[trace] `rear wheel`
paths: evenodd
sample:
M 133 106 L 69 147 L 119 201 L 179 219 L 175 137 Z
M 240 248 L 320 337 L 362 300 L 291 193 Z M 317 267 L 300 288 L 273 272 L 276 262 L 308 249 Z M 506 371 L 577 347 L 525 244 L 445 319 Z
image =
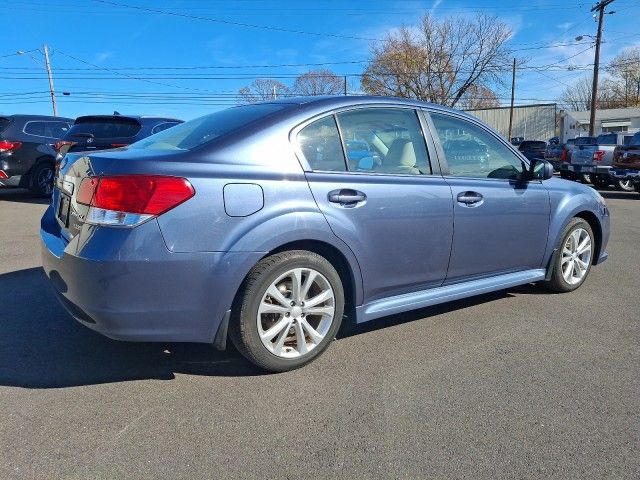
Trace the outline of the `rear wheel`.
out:
M 34 169 L 31 174 L 30 190 L 36 195 L 45 196 L 50 196 L 53 190 L 54 170 L 54 164 L 47 162 L 40 162 Z
M 588 223 L 580 218 L 574 218 L 564 229 L 558 253 L 554 261 L 552 277 L 545 285 L 548 289 L 557 292 L 570 292 L 580 287 L 587 277 L 591 267 L 595 247 L 593 231 Z
M 634 182 L 631 180 L 620 180 L 616 181 L 616 187 L 618 190 L 630 192 L 634 191 Z
M 340 277 L 332 265 L 323 257 L 310 251 L 294 250 L 275 254 L 264 259 L 253 268 L 244 282 L 242 296 L 234 307 L 233 317 L 230 326 L 230 338 L 242 354 L 248 359 L 264 369 L 276 372 L 286 371 L 305 365 L 323 352 L 334 338 L 342 319 L 344 307 L 344 292 Z

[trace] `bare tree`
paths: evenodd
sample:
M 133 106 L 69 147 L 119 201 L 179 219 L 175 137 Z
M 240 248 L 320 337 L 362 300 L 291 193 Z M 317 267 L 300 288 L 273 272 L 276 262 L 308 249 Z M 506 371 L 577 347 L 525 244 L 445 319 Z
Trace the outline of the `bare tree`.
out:
M 238 95 L 241 102 L 246 103 L 253 103 L 264 100 L 274 99 L 281 95 L 285 95 L 289 94 L 289 88 L 284 84 L 274 79 L 270 79 L 256 79 L 249 85 L 242 88 L 238 91 Z
M 494 91 L 487 87 L 482 85 L 471 85 L 467 90 L 460 100 L 459 107 L 466 110 L 499 107 L 500 105 L 500 101 Z
M 344 88 L 344 82 L 343 78 L 338 76 L 329 70 L 324 69 L 312 70 L 297 77 L 293 85 L 292 89 L 296 94 L 305 95 L 335 95 L 343 92 Z
M 609 87 L 614 97 L 624 106 L 640 106 L 640 47 L 634 47 L 625 50 L 618 55 L 607 65 L 606 70 L 611 77 Z
M 396 34 L 391 34 L 383 41 L 372 45 L 372 58 L 366 68 L 362 80 L 362 90 L 372 94 L 399 96 L 420 99 L 451 106 L 455 106 L 473 85 L 503 84 L 501 73 L 510 65 L 511 51 L 506 45 L 512 34 L 511 29 L 496 17 L 483 14 L 471 19 L 461 17 L 439 20 L 426 13 L 417 28 L 402 27 Z
M 592 80 L 592 76 L 587 77 L 583 77 L 578 80 L 572 85 L 566 88 L 561 95 L 560 100 L 567 109 L 581 111 L 591 110 Z M 597 106 L 601 108 L 615 108 L 623 106 L 624 99 L 619 97 L 615 90 L 615 86 L 610 79 L 606 79 L 599 83 L 598 89 Z

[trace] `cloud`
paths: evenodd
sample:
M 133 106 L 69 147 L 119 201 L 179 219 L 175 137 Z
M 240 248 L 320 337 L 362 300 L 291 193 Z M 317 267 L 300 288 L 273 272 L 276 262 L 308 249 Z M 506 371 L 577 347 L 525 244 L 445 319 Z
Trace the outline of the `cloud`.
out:
M 104 62 L 113 56 L 113 52 L 109 51 L 104 51 L 106 52 L 100 52 L 95 55 L 93 59 L 93 63 L 98 64 L 100 64 Z
M 574 22 L 565 22 L 563 23 L 559 24 L 558 23 L 557 28 L 565 32 L 567 32 L 574 24 Z
M 429 10 L 429 14 L 431 15 L 435 14 L 436 9 L 443 3 L 443 0 L 436 0 L 432 6 Z

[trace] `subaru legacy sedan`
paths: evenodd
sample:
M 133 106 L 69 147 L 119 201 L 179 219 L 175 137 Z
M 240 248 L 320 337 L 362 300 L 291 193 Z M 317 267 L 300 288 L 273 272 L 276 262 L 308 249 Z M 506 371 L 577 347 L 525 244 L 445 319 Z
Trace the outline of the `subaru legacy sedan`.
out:
M 606 260 L 610 216 L 602 196 L 587 186 L 555 178 L 547 161 L 526 159 L 507 141 L 473 117 L 460 112 L 421 102 L 394 98 L 346 97 L 289 99 L 230 108 L 184 123 L 116 151 L 67 153 L 61 163 L 50 205 L 41 221 L 44 268 L 63 305 L 77 321 L 113 339 L 133 341 L 202 342 L 224 349 L 229 338 L 250 361 L 269 371 L 286 371 L 310 362 L 327 348 L 344 318 L 359 323 L 444 302 L 535 282 L 557 292 L 570 292 L 584 283 L 592 266 Z

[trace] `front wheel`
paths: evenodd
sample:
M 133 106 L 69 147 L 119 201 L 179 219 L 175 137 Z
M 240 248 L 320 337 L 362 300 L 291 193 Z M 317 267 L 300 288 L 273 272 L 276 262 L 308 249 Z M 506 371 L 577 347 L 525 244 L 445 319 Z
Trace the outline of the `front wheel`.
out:
M 580 287 L 587 277 L 592 264 L 594 248 L 594 236 L 590 225 L 584 220 L 580 218 L 575 218 L 564 228 L 558 254 L 555 257 L 551 279 L 544 285 L 549 289 L 556 292 L 570 292 Z
M 315 253 L 302 250 L 293 250 L 275 254 L 264 259 L 253 268 L 243 283 L 241 297 L 237 300 L 229 328 L 230 338 L 238 349 L 248 360 L 269 371 L 280 372 L 297 368 L 310 362 L 324 351 L 335 336 L 340 326 L 344 309 L 344 292 L 340 277 L 329 261 Z

